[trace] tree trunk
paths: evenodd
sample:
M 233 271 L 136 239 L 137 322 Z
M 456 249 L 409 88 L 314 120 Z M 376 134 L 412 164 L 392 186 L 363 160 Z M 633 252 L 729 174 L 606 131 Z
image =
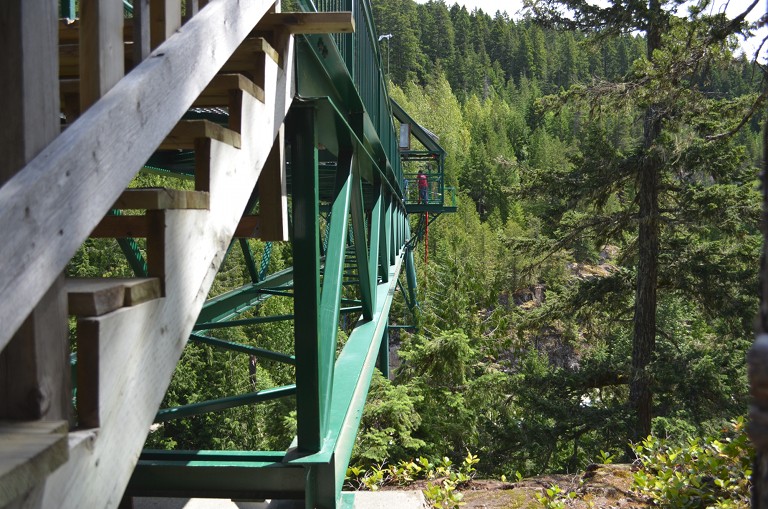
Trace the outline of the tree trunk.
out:
M 635 298 L 634 327 L 629 400 L 635 419 L 632 437 L 634 441 L 642 440 L 651 432 L 652 402 L 651 379 L 647 369 L 655 347 L 659 242 L 659 178 L 662 164 L 653 146 L 661 131 L 661 123 L 657 107 L 651 105 L 646 109 L 644 122 L 643 157 L 638 179 L 639 223 L 638 234 L 639 256 L 637 268 L 637 282 Z M 659 0 L 650 0 L 647 33 L 647 55 L 649 60 L 653 60 L 653 51 L 660 46 L 663 16 Z

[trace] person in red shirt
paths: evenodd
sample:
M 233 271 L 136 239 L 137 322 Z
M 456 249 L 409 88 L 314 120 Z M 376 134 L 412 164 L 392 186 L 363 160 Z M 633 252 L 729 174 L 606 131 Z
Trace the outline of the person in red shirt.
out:
M 417 181 L 419 194 L 419 198 L 418 203 L 422 203 L 422 200 L 426 205 L 427 201 L 427 194 L 428 184 L 427 175 L 420 169 L 417 176 Z

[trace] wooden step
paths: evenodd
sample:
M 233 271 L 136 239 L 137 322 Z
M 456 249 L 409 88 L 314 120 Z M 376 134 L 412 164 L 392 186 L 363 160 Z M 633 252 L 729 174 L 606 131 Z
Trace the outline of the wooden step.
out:
M 109 215 L 104 217 L 100 223 L 93 231 L 90 236 L 93 238 L 148 238 L 152 233 L 153 224 L 153 219 L 147 216 L 140 215 L 134 216 L 115 216 Z M 242 217 L 233 235 L 238 238 L 260 238 L 261 232 L 261 218 L 257 215 L 248 215 Z
M 281 56 L 269 43 L 267 40 L 261 37 L 250 37 L 245 39 L 223 67 L 220 72 L 225 73 L 236 73 L 245 75 L 259 87 L 264 89 L 264 74 L 265 58 L 268 57 L 282 68 L 283 63 Z
M 113 208 L 126 210 L 135 209 L 157 210 L 166 209 L 209 209 L 210 197 L 209 192 L 160 188 L 132 188 L 125 190 L 115 203 Z
M 1 421 L 0 426 L 0 507 L 4 507 L 33 488 L 68 459 L 68 446 L 67 441 L 68 423 L 64 421 L 42 421 L 20 422 Z
M 353 16 L 351 12 L 296 12 L 268 13 L 257 24 L 256 30 L 286 30 L 292 34 L 319 34 L 342 33 L 351 33 L 355 31 L 355 25 Z
M 233 107 L 231 94 L 234 90 L 248 93 L 259 101 L 264 102 L 264 91 L 245 76 L 241 74 L 230 74 L 218 74 L 193 104 L 193 107 Z M 60 78 L 60 101 L 62 105 L 62 111 L 68 116 L 79 116 L 80 79 L 74 78 Z
M 79 316 L 100 316 L 120 308 L 133 306 L 154 299 L 161 297 L 161 284 L 159 278 L 67 278 L 64 283 L 68 298 L 69 314 Z
M 264 90 L 255 84 L 245 76 L 241 74 L 234 74 L 233 73 L 216 75 L 208 86 L 193 104 L 194 107 L 229 107 L 231 104 L 231 92 L 239 90 L 248 93 L 263 103 L 264 101 Z
M 183 149 L 195 149 L 195 140 L 207 138 L 217 140 L 237 148 L 241 148 L 241 140 L 240 135 L 236 132 L 207 120 L 181 120 L 158 148 L 162 150 Z

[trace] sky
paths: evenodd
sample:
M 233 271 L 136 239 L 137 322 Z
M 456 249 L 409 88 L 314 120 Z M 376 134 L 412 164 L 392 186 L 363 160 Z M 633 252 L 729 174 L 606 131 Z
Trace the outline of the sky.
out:
M 512 18 L 517 18 L 523 3 L 523 0 L 446 0 L 446 4 L 450 7 L 455 3 L 465 6 L 470 13 L 476 8 L 480 8 L 486 13 L 492 16 L 498 11 L 506 11 Z M 715 12 L 723 7 L 723 5 L 727 5 L 727 13 L 732 16 L 743 12 L 752 0 L 714 0 Z M 748 19 L 755 20 L 766 12 L 766 3 L 768 0 L 762 0 L 753 10 Z M 752 41 L 748 41 L 744 47 L 748 50 L 751 48 L 756 48 L 756 41 L 760 40 L 768 34 L 768 29 L 764 26 Z M 419 3 L 426 3 L 427 0 L 415 0 Z
M 486 13 L 492 16 L 498 11 L 505 11 L 513 17 L 517 17 L 517 13 L 521 8 L 523 3 L 522 0 L 446 0 L 446 4 L 450 7 L 455 3 L 465 6 L 470 12 L 476 8 L 480 8 Z M 720 7 L 724 4 L 728 4 L 727 12 L 732 14 L 742 12 L 751 2 L 751 0 L 731 0 L 727 2 L 724 0 L 715 0 L 715 6 Z M 765 12 L 765 3 L 761 1 L 762 5 L 755 7 L 752 18 L 756 19 L 760 14 Z M 427 0 L 415 0 L 419 3 L 426 3 Z

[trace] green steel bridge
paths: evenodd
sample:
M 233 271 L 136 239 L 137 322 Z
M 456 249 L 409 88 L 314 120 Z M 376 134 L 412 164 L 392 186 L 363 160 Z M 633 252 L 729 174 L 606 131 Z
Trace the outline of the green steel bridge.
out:
M 390 306 L 398 288 L 410 308 L 417 304 L 413 249 L 435 217 L 456 210 L 454 191 L 443 184 L 445 154 L 437 139 L 388 97 L 369 0 L 297 0 L 297 12 L 283 12 L 275 0 L 79 0 L 60 0 L 58 10 L 49 0 L 8 0 L 0 9 L 8 43 L 0 60 L 0 107 L 9 115 L 0 136 L 0 226 L 4 234 L 0 284 L 0 507 L 129 507 L 134 496 L 303 500 L 306 508 L 354 507 L 354 496 L 341 491 L 374 367 L 388 375 Z M 143 445 L 153 424 L 282 398 L 295 402 L 297 433 L 289 447 L 279 451 L 145 450 Z M 295 383 L 172 408 L 160 406 L 184 347 L 191 342 L 294 367 Z M 67 264 L 88 238 L 114 238 L 136 277 L 75 279 L 63 277 Z M 223 340 L 217 331 L 280 321 L 292 324 L 294 340 L 291 352 Z M 207 295 L 230 249 L 240 249 L 250 283 L 212 298 Z M 179 188 L 128 188 L 140 171 L 175 177 Z M 292 266 L 272 274 L 267 270 L 275 242 L 291 243 Z M 273 316 L 257 312 L 275 296 L 293 299 L 293 313 Z M 419 168 L 428 175 L 427 199 L 418 197 L 416 177 Z M 247 239 L 264 240 L 265 249 L 257 257 Z M 348 339 L 340 346 L 338 336 L 341 320 L 348 324 Z M 76 323 L 73 340 L 67 330 Z

